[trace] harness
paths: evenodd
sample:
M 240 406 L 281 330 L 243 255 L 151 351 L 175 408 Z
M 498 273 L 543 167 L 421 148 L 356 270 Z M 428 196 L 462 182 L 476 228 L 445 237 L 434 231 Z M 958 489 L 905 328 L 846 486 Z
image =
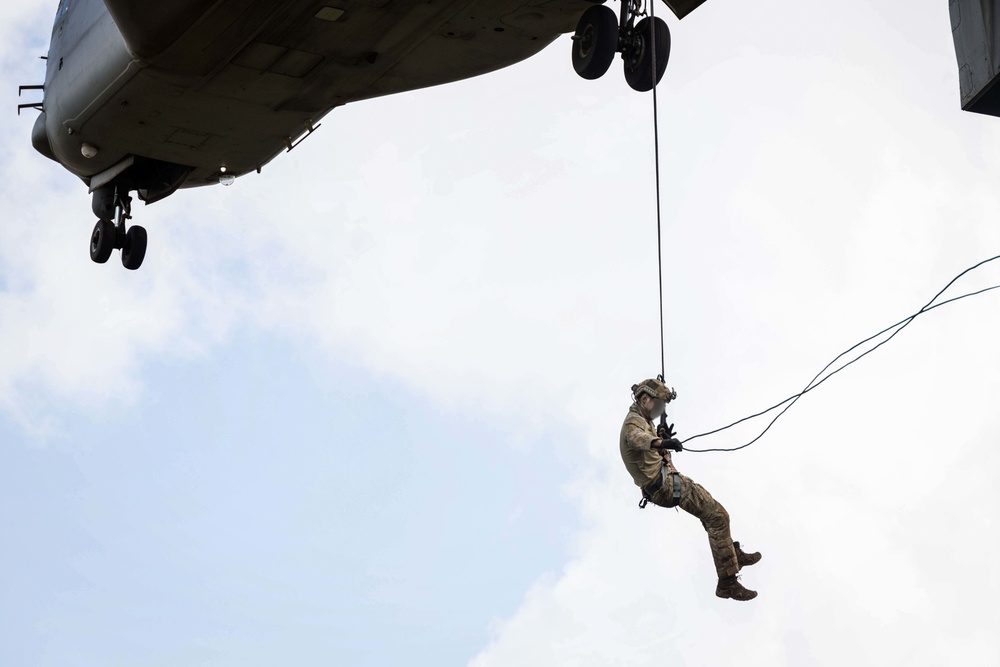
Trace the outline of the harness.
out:
M 679 473 L 675 471 L 668 473 L 665 464 L 654 480 L 641 488 L 642 498 L 639 502 L 638 507 L 644 509 L 653 496 L 662 489 L 666 481 L 666 475 L 670 473 L 673 477 L 672 482 L 672 494 L 669 503 L 665 506 L 669 508 L 678 506 L 680 502 L 680 494 L 681 482 Z

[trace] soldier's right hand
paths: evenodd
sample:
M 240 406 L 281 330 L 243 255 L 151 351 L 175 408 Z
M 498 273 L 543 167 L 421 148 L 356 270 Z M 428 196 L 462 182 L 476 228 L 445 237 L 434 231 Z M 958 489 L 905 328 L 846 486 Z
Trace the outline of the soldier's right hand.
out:
M 657 429 L 657 435 L 664 439 L 669 439 L 673 438 L 677 435 L 674 430 L 674 424 L 665 425 L 665 423 L 660 425 Z

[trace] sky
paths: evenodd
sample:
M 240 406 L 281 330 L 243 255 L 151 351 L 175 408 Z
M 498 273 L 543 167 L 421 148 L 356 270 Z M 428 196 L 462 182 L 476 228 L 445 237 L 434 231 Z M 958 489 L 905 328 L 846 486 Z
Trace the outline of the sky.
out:
M 0 665 L 472 665 L 994 665 L 1000 662 L 997 469 L 1000 464 L 1000 297 L 995 292 L 929 312 L 886 346 L 805 397 L 758 444 L 734 454 L 679 453 L 674 462 L 727 506 L 735 538 L 764 557 L 742 577 L 760 596 L 749 604 L 717 599 L 708 544 L 698 520 L 663 508 L 636 509 L 638 497 L 616 448 L 632 384 L 660 372 L 651 98 L 628 89 L 617 66 L 597 82 L 573 74 L 566 35 L 534 58 L 486 77 L 338 108 L 306 143 L 231 186 L 182 191 L 133 215 L 149 232 L 149 251 L 141 271 L 92 264 L 86 250 L 93 222 L 85 186 L 30 147 L 31 111 L 0 126 L 0 195 L 6 214 L 0 226 Z M 681 23 L 669 16 L 674 51 L 660 89 L 666 378 L 679 392 L 670 414 L 682 438 L 728 423 L 797 392 L 835 353 L 917 310 L 961 269 L 1000 252 L 1000 119 L 961 112 L 947 3 L 709 1 Z M 0 66 L 10 110 L 19 84 L 40 83 L 55 3 L 30 1 L 0 7 Z M 949 295 L 1000 283 L 997 262 L 967 276 Z M 705 446 L 736 447 L 764 426 L 754 424 L 697 442 Z

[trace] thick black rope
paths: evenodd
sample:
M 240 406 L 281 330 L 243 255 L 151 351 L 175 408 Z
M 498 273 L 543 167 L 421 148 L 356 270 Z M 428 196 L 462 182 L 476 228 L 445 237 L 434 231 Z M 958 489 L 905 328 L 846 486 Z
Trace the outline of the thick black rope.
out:
M 655 4 L 657 0 L 650 0 L 650 54 L 652 83 L 654 144 L 657 239 L 660 334 L 661 362 L 660 380 L 666 383 L 665 364 L 665 342 L 663 284 L 661 214 L 661 188 L 659 146 L 658 117 L 657 88 L 658 70 L 657 65 Z
M 766 414 L 784 405 L 785 406 L 771 421 L 764 430 L 752 440 L 740 446 L 731 448 L 691 449 L 685 446 L 684 450 L 698 453 L 709 452 L 728 452 L 740 450 L 753 444 L 763 437 L 775 422 L 804 395 L 818 387 L 835 375 L 890 341 L 919 316 L 942 306 L 990 291 L 1000 289 L 1000 284 L 961 295 L 935 304 L 938 298 L 959 279 L 968 273 L 985 264 L 1000 259 L 999 255 L 982 261 L 964 270 L 954 278 L 917 312 L 854 345 L 838 355 L 822 369 L 806 386 L 802 391 L 762 411 L 736 421 L 726 426 L 690 437 L 682 442 L 688 442 L 692 440 L 721 432 L 749 420 Z M 840 359 L 864 344 L 873 340 L 894 329 L 893 333 L 887 338 L 855 358 L 839 367 L 821 379 L 824 373 Z

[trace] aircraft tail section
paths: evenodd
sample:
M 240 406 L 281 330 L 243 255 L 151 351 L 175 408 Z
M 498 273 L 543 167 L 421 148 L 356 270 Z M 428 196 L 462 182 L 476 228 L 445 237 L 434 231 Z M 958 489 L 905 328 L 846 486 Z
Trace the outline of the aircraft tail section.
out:
M 679 19 L 682 19 L 705 2 L 707 0 L 663 0 Z

